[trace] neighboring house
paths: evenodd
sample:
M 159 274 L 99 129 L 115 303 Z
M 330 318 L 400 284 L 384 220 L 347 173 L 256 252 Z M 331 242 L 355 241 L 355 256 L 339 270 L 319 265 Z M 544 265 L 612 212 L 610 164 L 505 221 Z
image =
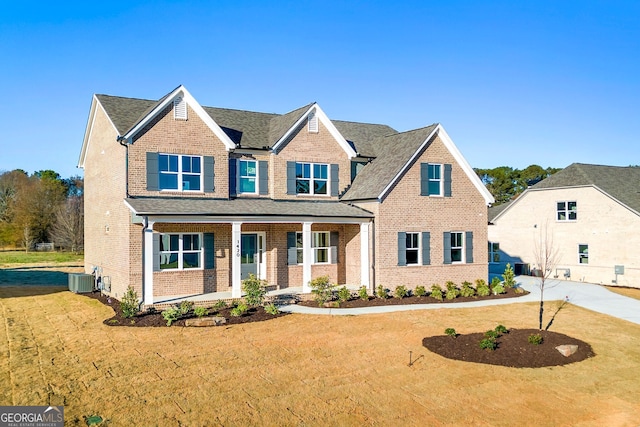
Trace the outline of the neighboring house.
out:
M 535 254 L 535 242 L 547 231 L 559 256 L 559 262 L 550 277 L 619 286 L 640 287 L 640 258 L 636 250 L 640 245 L 640 193 L 637 188 L 640 181 L 640 167 L 617 167 L 574 163 L 526 190 L 523 194 L 511 203 L 489 208 L 489 246 L 490 274 L 501 274 L 507 262 L 516 266 L 516 273 L 524 273 L 537 268 Z
M 309 280 L 327 274 L 334 283 L 374 288 L 378 283 L 391 289 L 400 284 L 411 286 L 486 278 L 487 206 L 493 199 L 440 124 L 401 133 L 387 126 L 331 120 L 315 102 L 282 115 L 201 106 L 182 85 L 157 101 L 94 95 L 78 166 L 85 169 L 85 271 L 97 273 L 113 297 L 120 298 L 130 284 L 147 305 L 179 296 L 230 291 L 233 297 L 241 297 L 241 281 L 252 272 L 277 289 L 296 288 L 309 293 Z

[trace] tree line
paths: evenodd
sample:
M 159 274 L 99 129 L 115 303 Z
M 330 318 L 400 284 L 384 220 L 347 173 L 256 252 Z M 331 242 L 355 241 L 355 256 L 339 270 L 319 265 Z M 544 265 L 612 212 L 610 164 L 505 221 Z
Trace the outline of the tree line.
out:
M 64 179 L 53 170 L 39 170 L 30 175 L 20 168 L 10 171 L 0 173 L 0 247 L 20 247 L 30 251 L 38 243 L 53 243 L 56 247 L 77 252 L 83 250 L 84 220 L 83 189 L 83 177 L 75 176 Z
M 474 170 L 487 188 L 495 198 L 495 205 L 497 205 L 508 202 L 516 198 L 529 187 L 561 170 L 561 168 L 557 168 L 547 167 L 546 169 L 534 164 L 522 170 L 516 169 L 506 166 L 502 166 L 491 169 L 486 169 L 474 168 Z

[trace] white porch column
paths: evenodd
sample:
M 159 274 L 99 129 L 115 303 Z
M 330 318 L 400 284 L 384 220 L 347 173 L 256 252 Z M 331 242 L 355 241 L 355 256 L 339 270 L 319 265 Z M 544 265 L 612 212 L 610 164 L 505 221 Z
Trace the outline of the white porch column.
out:
M 143 243 L 144 247 L 144 257 L 143 264 L 144 266 L 143 301 L 145 305 L 151 305 L 154 303 L 153 296 L 153 282 L 154 262 L 153 231 L 154 221 L 148 221 L 147 226 L 144 231 Z
M 369 245 L 370 240 L 369 237 L 370 223 L 360 223 L 360 230 L 361 258 L 361 286 L 365 286 L 368 290 L 370 286 L 370 268 Z
M 311 230 L 312 222 L 304 222 L 303 225 L 303 287 L 303 293 L 310 293 L 311 289 L 309 283 L 311 280 L 311 268 L 313 257 L 312 246 L 312 234 Z
M 232 264 L 231 268 L 232 282 L 232 298 L 239 298 L 242 296 L 241 281 L 241 228 L 242 222 L 232 222 L 232 240 L 231 238 L 232 245 L 231 250 Z

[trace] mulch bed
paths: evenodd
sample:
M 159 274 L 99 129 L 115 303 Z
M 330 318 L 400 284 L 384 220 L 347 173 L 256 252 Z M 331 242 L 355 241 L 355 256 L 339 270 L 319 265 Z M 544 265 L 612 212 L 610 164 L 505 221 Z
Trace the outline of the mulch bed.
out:
M 484 333 L 476 333 L 461 335 L 454 338 L 446 335 L 427 337 L 422 340 L 422 345 L 431 351 L 449 359 L 510 367 L 525 368 L 535 368 L 551 366 L 559 366 L 581 361 L 596 356 L 590 345 L 582 341 L 563 334 L 549 331 L 540 331 L 536 329 L 511 329 L 508 333 L 504 334 L 496 339 L 498 347 L 493 351 L 480 348 L 479 342 L 484 338 Z M 574 344 L 579 346 L 577 352 L 567 357 L 558 352 L 555 347 L 567 344 Z M 536 345 L 528 343 L 528 337 L 532 334 L 541 334 L 543 338 L 542 344 Z
M 132 318 L 126 318 L 122 316 L 122 311 L 120 307 L 120 302 L 114 298 L 109 298 L 103 295 L 99 292 L 93 292 L 82 295 L 95 299 L 112 308 L 116 314 L 112 317 L 104 320 L 104 324 L 110 326 L 145 327 L 167 327 L 167 322 L 162 316 L 160 311 L 152 312 L 142 312 Z M 263 307 L 250 308 L 246 314 L 236 317 L 230 315 L 231 307 L 220 309 L 209 308 L 209 316 L 220 316 L 226 318 L 226 323 L 220 326 L 225 326 L 269 320 L 287 315 L 290 313 L 280 313 L 273 315 L 265 312 Z M 185 320 L 191 318 L 195 318 L 195 315 L 187 315 L 178 320 L 174 321 L 170 326 L 185 326 Z
M 483 297 L 478 296 L 470 297 L 465 297 L 459 296 L 453 300 L 444 299 L 440 301 L 428 296 L 419 297 L 413 296 L 402 298 L 391 297 L 386 299 L 369 296 L 369 300 L 363 300 L 359 298 L 355 298 L 339 304 L 339 308 L 355 308 L 376 306 L 395 305 L 422 304 L 434 304 L 455 303 L 499 299 L 521 297 L 530 293 L 521 289 L 522 293 L 517 293 L 514 288 L 507 288 L 504 294 L 490 295 Z M 300 302 L 297 304 L 312 307 L 318 307 L 318 303 L 312 300 Z

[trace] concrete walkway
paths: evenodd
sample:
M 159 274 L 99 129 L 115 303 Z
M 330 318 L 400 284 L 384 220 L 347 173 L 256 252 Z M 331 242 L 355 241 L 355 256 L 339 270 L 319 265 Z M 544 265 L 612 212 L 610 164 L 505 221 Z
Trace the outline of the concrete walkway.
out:
M 544 292 L 544 300 L 547 301 L 568 299 L 569 303 L 594 311 L 622 319 L 633 323 L 640 324 L 640 300 L 630 298 L 614 293 L 599 285 L 587 283 L 555 280 L 547 280 Z M 356 315 L 395 312 L 399 311 L 439 309 L 448 308 L 464 308 L 530 302 L 538 302 L 540 297 L 539 280 L 533 277 L 525 276 L 518 276 L 517 280 L 519 285 L 531 293 L 526 296 L 515 298 L 460 303 L 420 304 L 369 307 L 363 308 L 319 308 L 296 305 L 288 305 L 280 307 L 280 311 L 305 314 L 342 315 Z

